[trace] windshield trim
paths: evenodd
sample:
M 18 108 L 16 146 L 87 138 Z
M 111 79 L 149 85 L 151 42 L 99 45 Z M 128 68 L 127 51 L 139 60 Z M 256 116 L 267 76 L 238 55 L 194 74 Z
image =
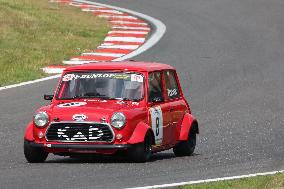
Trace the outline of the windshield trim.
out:
M 65 72 L 63 76 L 63 73 L 60 79 L 60 82 L 55 94 L 55 99 L 58 100 L 71 100 L 88 99 L 93 99 L 108 100 L 112 100 L 129 101 L 138 102 L 142 101 L 145 97 L 145 76 L 142 72 L 130 71 L 117 71 L 103 70 L 85 71 L 86 70 L 82 71 L 78 70 L 79 71 L 75 71 Z M 62 80 L 64 75 L 68 74 L 77 73 L 97 73 L 95 72 L 100 73 L 105 73 L 103 72 L 110 73 L 120 73 L 133 74 L 137 74 L 142 76 L 143 78 L 143 93 L 141 98 L 139 99 L 134 99 L 118 98 L 114 98 L 106 99 L 106 97 L 90 97 L 82 96 L 82 98 L 79 97 L 75 98 L 74 97 L 70 98 L 58 98 L 59 92 L 60 91 L 62 86 L 63 80 Z

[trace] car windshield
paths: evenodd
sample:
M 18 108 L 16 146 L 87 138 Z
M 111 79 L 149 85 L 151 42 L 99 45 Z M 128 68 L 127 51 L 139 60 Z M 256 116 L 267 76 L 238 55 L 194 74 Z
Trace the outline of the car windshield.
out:
M 88 98 L 113 99 L 130 100 L 134 101 L 138 101 L 142 99 L 144 94 L 144 78 L 142 74 L 125 72 L 70 72 L 63 75 L 61 81 L 60 86 L 56 96 L 57 98 L 62 100 L 65 99 Z

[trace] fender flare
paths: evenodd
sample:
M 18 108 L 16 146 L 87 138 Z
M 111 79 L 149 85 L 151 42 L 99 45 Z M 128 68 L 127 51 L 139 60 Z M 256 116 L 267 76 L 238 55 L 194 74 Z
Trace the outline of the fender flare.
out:
M 26 128 L 25 133 L 24 139 L 28 141 L 34 141 L 35 140 L 33 134 L 33 122 L 30 122 Z
M 183 141 L 189 140 L 188 139 L 189 132 L 197 132 L 195 133 L 199 134 L 199 130 L 198 123 L 195 117 L 188 113 L 186 113 L 183 118 L 182 125 L 181 123 L 181 128 L 179 138 L 178 140 Z
M 153 138 L 153 132 L 150 126 L 147 124 L 143 122 L 139 122 L 135 128 L 130 138 L 127 142 L 129 144 L 135 144 L 139 143 L 144 142 L 145 137 L 148 131 L 149 132 L 150 132 Z

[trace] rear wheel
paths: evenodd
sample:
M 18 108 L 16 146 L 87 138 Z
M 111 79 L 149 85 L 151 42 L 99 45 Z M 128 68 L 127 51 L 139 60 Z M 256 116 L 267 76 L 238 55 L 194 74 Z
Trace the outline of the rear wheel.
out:
M 31 163 L 40 163 L 45 161 L 48 155 L 48 152 L 46 152 L 40 148 L 36 148 L 31 146 L 29 142 L 25 140 L 24 143 L 24 154 L 27 161 Z
M 193 130 L 189 132 L 188 140 L 187 141 L 183 141 L 179 143 L 175 146 L 174 146 L 173 150 L 175 155 L 179 157 L 182 156 L 188 156 L 192 155 L 195 149 L 196 143 L 196 132 Z
M 149 160 L 152 154 L 152 137 L 150 133 L 148 132 L 145 137 L 144 142 L 137 144 L 136 144 L 131 148 L 129 149 L 128 154 L 133 161 L 136 162 L 145 162 Z

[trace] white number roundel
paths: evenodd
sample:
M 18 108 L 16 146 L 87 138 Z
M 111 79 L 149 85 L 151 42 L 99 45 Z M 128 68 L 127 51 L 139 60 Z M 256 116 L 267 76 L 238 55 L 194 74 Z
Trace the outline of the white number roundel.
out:
M 154 133 L 155 139 L 155 143 L 157 144 L 161 144 L 163 139 L 163 118 L 162 111 L 160 106 L 156 106 L 158 107 L 154 107 L 150 108 L 151 122 L 152 129 Z

